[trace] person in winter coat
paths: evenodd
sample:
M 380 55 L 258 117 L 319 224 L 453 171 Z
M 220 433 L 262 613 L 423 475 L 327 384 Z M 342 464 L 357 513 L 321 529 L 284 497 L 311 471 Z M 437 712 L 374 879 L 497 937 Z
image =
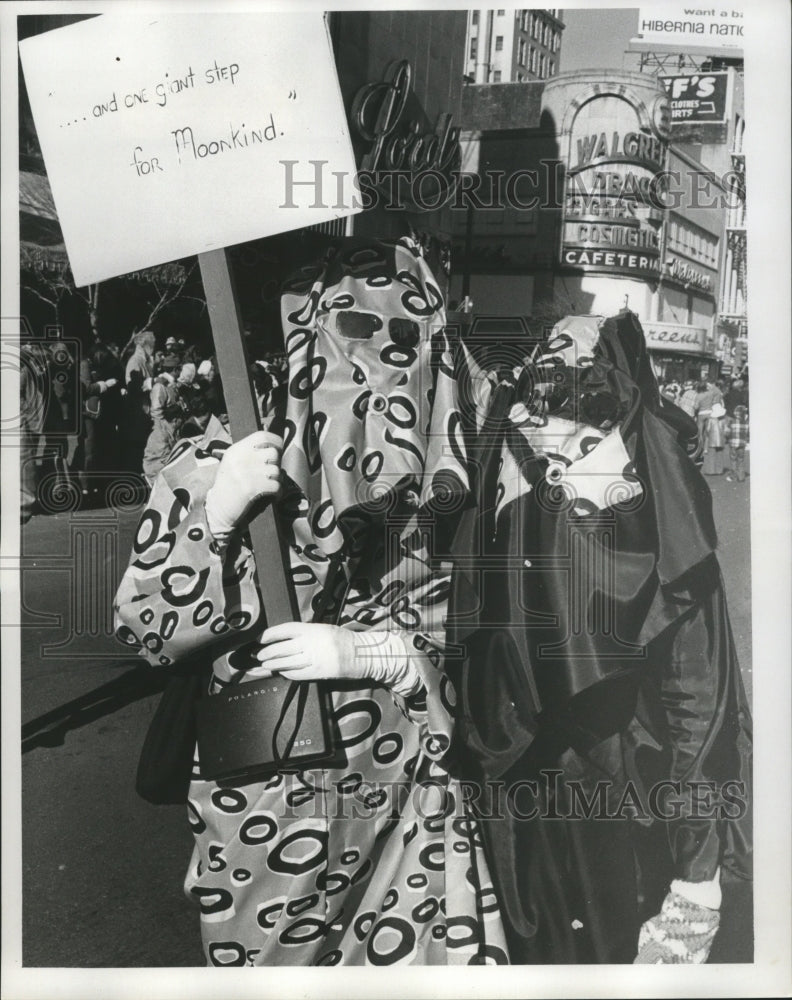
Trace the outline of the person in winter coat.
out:
M 86 496 L 91 492 L 98 492 L 98 487 L 92 482 L 91 475 L 97 471 L 98 457 L 98 427 L 103 418 L 102 405 L 104 394 L 113 389 L 117 384 L 117 378 L 98 379 L 93 357 L 88 357 L 81 360 L 79 366 L 79 375 L 82 407 L 78 445 L 70 469 L 78 478 L 82 495 Z
M 126 365 L 125 372 L 125 405 L 124 423 L 126 460 L 131 471 L 141 472 L 143 452 L 152 426 L 150 411 L 150 394 L 154 375 L 153 358 L 155 346 L 155 337 L 152 331 L 145 330 L 137 333 L 134 338 L 135 348 Z
M 153 426 L 144 451 L 142 469 L 148 483 L 152 486 L 157 475 L 165 465 L 169 456 L 180 437 L 180 432 L 185 420 L 186 415 L 183 407 L 178 399 L 172 399 L 164 403 Z

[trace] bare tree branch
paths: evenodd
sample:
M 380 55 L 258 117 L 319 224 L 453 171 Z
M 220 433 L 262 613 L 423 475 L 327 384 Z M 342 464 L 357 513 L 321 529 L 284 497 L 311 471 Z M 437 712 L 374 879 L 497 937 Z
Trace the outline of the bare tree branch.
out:
M 142 329 L 148 328 L 160 312 L 173 302 L 180 297 L 190 278 L 193 273 L 195 265 L 193 264 L 187 269 L 182 268 L 179 280 L 175 282 L 162 283 L 154 276 L 150 283 L 156 295 L 156 299 L 147 319 Z
M 29 292 L 51 307 L 57 314 L 59 302 L 59 298 L 53 299 L 49 298 L 43 294 L 33 286 L 25 283 L 23 286 L 25 290 Z

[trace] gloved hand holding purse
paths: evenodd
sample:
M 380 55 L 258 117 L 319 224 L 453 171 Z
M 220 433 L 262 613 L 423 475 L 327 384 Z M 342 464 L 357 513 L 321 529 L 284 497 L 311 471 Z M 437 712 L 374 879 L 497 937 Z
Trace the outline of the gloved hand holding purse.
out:
M 288 622 L 265 629 L 261 639 L 262 646 L 257 655 L 260 665 L 249 670 L 248 677 L 270 677 L 276 674 L 295 681 L 348 679 L 369 680 L 384 684 L 404 697 L 414 692 L 421 681 L 414 663 L 410 660 L 405 642 L 398 633 L 385 630 L 358 632 L 340 626 L 318 623 Z

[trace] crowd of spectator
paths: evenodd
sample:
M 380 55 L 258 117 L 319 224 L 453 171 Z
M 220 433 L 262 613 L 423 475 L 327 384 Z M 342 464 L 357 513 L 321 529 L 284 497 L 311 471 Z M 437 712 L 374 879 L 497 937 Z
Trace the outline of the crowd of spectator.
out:
M 22 345 L 21 382 L 21 495 L 23 520 L 37 512 L 47 512 L 47 503 L 42 501 L 41 483 L 46 481 L 48 494 L 64 488 L 85 507 L 103 504 L 107 489 L 122 474 L 132 474 L 143 487 L 150 486 L 179 439 L 202 434 L 212 418 L 227 424 L 222 386 L 214 355 L 169 335 L 159 347 L 154 332 L 146 330 L 136 333 L 123 351 L 113 343 L 95 343 L 83 354 L 73 342 L 56 339 L 27 341 Z M 285 358 L 269 357 L 252 364 L 253 380 L 262 410 L 266 412 L 275 389 L 285 380 Z
M 744 481 L 746 474 L 746 449 L 749 442 L 748 421 L 748 393 L 747 380 L 742 376 L 731 380 L 701 381 L 686 381 L 682 383 L 672 380 L 660 382 L 660 392 L 663 397 L 681 408 L 696 420 L 703 453 L 703 473 L 710 476 L 725 475 L 729 481 Z
M 123 472 L 137 476 L 142 486 L 151 485 L 179 439 L 203 434 L 212 419 L 228 423 L 222 387 L 214 355 L 169 335 L 159 344 L 152 330 L 136 332 L 124 350 L 112 343 L 95 343 L 81 356 L 72 343 L 60 339 L 27 341 L 22 348 L 21 383 L 21 486 L 23 519 L 43 509 L 39 488 L 43 480 L 65 487 L 86 506 L 102 504 L 107 487 Z M 748 381 L 740 377 L 728 381 L 660 381 L 661 396 L 685 410 L 698 424 L 706 475 L 726 475 L 728 479 L 745 480 L 748 437 Z M 286 360 L 282 355 L 270 355 L 251 364 L 252 380 L 262 414 L 267 413 L 286 378 Z

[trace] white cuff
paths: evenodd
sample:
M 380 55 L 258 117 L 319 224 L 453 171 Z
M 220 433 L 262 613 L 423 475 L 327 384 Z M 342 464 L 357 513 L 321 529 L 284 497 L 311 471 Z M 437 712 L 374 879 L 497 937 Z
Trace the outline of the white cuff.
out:
M 415 693 L 421 684 L 421 678 L 414 663 L 408 654 L 404 639 L 396 632 L 378 631 L 354 632 L 356 657 L 364 659 L 364 671 L 366 676 L 389 687 L 392 692 L 402 697 L 407 697 Z
M 713 879 L 709 881 L 691 882 L 676 879 L 672 881 L 670 889 L 690 902 L 715 910 L 720 910 L 722 896 L 720 884 L 720 868 L 718 868 Z
M 227 548 L 233 534 L 233 529 L 229 529 L 219 523 L 212 511 L 210 501 L 211 489 L 204 504 L 204 511 L 209 531 L 221 552 Z

